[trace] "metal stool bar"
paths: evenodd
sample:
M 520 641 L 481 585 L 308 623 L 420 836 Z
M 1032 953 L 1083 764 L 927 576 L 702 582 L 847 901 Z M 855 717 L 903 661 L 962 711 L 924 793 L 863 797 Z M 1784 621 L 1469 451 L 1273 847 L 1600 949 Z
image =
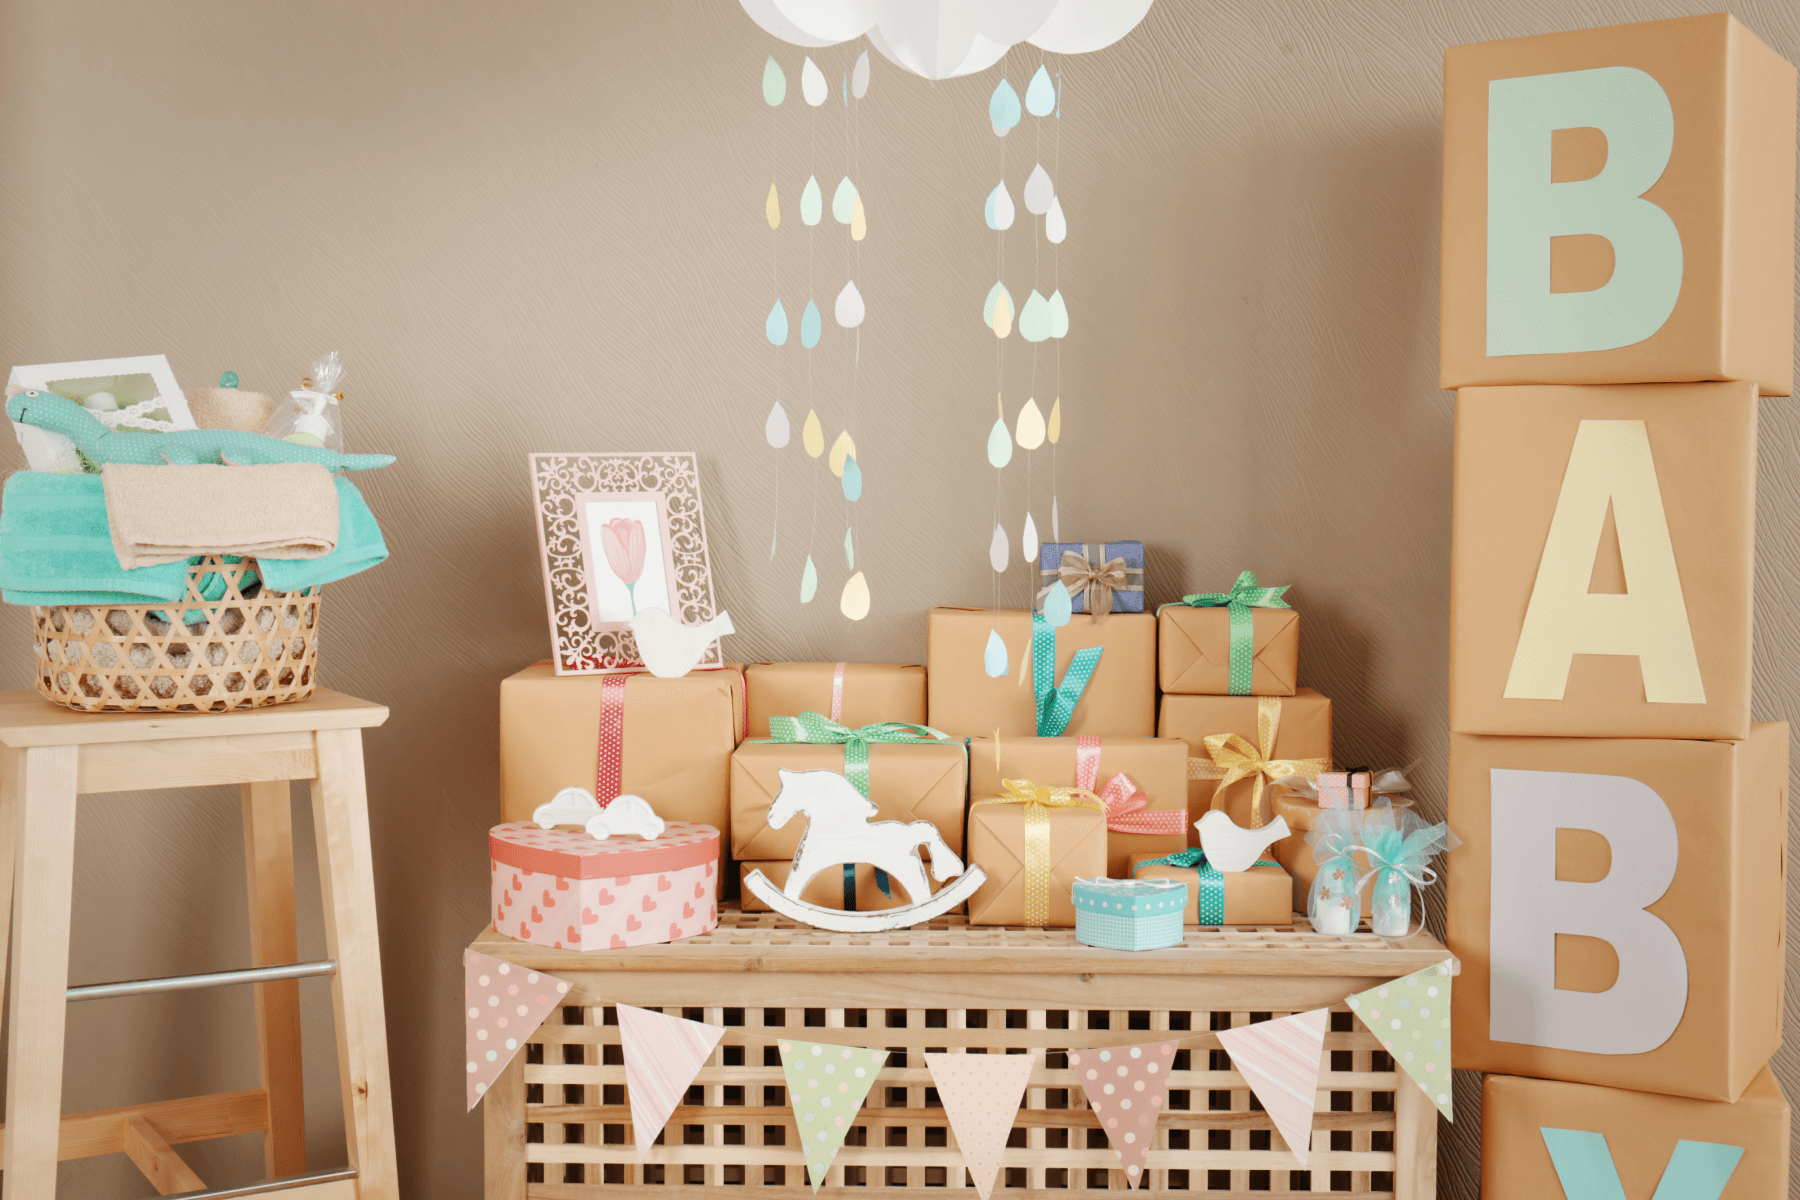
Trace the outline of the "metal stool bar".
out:
M 171 1200 L 226 1200 L 230 1198 L 255 1196 L 355 1178 L 357 1174 L 354 1168 L 342 1168 L 289 1176 L 247 1184 L 180 1193 Z
M 139 980 L 67 987 L 66 997 L 69 1002 L 234 985 L 262 983 L 334 974 L 337 970 L 336 960 L 319 961 Z

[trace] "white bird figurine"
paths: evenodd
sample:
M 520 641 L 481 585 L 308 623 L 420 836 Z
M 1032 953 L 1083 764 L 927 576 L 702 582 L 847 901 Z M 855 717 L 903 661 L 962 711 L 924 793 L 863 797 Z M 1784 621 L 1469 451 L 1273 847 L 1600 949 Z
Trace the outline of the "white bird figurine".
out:
M 653 839 L 662 835 L 666 826 L 646 799 L 634 794 L 621 794 L 603 808 L 592 793 L 581 787 L 568 787 L 557 792 L 551 801 L 534 810 L 532 821 L 544 829 L 564 824 L 582 826 L 588 833 L 597 838 L 635 834 L 646 839 Z
M 1285 818 L 1278 816 L 1269 824 L 1253 829 L 1239 827 L 1223 809 L 1215 809 L 1205 814 L 1195 825 L 1199 832 L 1199 840 L 1208 862 L 1222 873 L 1241 872 L 1247 870 L 1257 862 L 1270 844 L 1291 834 Z
M 640 610 L 628 623 L 636 638 L 640 658 L 651 673 L 659 678 L 674 678 L 684 676 L 698 664 L 712 642 L 718 638 L 735 632 L 728 613 L 724 612 L 699 625 L 685 625 L 678 622 L 664 609 L 652 606 Z

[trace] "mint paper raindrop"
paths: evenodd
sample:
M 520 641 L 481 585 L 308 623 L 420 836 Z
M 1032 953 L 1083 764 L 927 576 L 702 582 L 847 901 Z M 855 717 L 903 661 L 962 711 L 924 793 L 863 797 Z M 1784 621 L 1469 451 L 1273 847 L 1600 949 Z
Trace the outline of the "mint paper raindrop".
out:
M 1055 190 L 1049 175 L 1039 162 L 1034 168 L 1027 180 L 1023 190 L 1023 201 L 1028 212 L 1038 215 L 1046 214 L 1055 197 Z
M 989 118 L 996 134 L 1002 137 L 1020 122 L 1022 113 L 1019 96 L 1004 77 L 991 96 L 989 108 Z
M 780 449 L 785 447 L 790 439 L 790 421 L 783 407 L 777 400 L 772 406 L 765 424 L 765 438 L 772 448 Z
M 1009 558 L 1009 543 L 1006 532 L 1001 524 L 996 523 L 990 547 L 990 562 L 993 568 L 998 573 L 1005 571 Z
M 852 528 L 846 528 L 844 547 L 846 562 L 846 569 L 854 571 L 855 567 L 855 561 L 853 539 L 853 532 Z
M 1007 648 L 997 631 L 991 629 L 984 652 L 984 671 L 989 678 L 1003 678 L 1009 673 L 1009 664 Z
M 1050 304 L 1043 295 L 1034 288 L 1024 306 L 1018 320 L 1019 334 L 1028 342 L 1041 342 L 1052 336 L 1052 312 Z
M 762 83 L 763 96 L 767 104 L 771 106 L 781 105 L 785 97 L 787 84 L 784 72 L 774 58 L 770 55 L 765 66 Z
M 859 500 L 863 489 L 863 475 L 855 457 L 846 457 L 841 481 L 843 492 L 847 500 L 853 502 Z
M 1051 337 L 1060 339 L 1067 335 L 1069 324 L 1069 317 L 1064 300 L 1059 289 L 1052 294 L 1047 306 L 1050 322 L 1049 332 Z
M 804 604 L 809 602 L 815 595 L 818 581 L 816 568 L 811 555 L 809 553 L 804 566 L 800 589 L 800 602 Z
M 810 177 L 803 190 L 800 202 L 801 219 L 805 225 L 812 226 L 819 224 L 822 217 L 822 193 L 815 175 Z
M 1041 64 L 1029 83 L 1025 97 L 1025 109 L 1034 116 L 1043 117 L 1053 112 L 1056 106 L 1056 88 L 1045 66 Z
M 1066 588 L 1059 580 L 1055 580 L 1045 598 L 1042 610 L 1049 624 L 1055 627 L 1065 626 L 1072 617 L 1072 600 Z
M 1002 180 L 988 196 L 984 206 L 984 216 L 988 227 L 993 230 L 1003 231 L 1011 227 L 1015 217 L 1014 204 Z
M 855 187 L 846 175 L 835 190 L 832 202 L 832 215 L 839 224 L 851 224 L 857 192 Z
M 765 325 L 766 336 L 773 346 L 782 346 L 787 339 L 789 331 L 788 319 L 781 301 L 777 299 L 769 312 Z
M 1059 197 L 1053 199 L 1045 216 L 1045 237 L 1053 244 L 1059 244 L 1065 240 L 1067 231 L 1066 221 Z
M 815 302 L 809 299 L 801 321 L 801 342 L 804 348 L 811 349 L 818 344 L 821 334 L 822 320 L 820 312 Z
M 988 295 L 984 304 L 983 325 L 991 329 L 994 325 L 996 305 L 1004 296 L 1008 310 L 1012 307 L 1010 295 L 1002 282 L 996 282 Z
M 992 428 L 987 443 L 987 456 L 990 464 L 996 468 L 1004 468 L 1011 460 L 1013 449 L 1013 440 L 1004 419 L 997 419 Z

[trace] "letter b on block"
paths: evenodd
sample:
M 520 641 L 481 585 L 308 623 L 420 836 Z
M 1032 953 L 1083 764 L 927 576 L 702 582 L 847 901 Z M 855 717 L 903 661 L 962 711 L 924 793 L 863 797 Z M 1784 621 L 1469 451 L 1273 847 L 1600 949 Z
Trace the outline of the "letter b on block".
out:
M 1667 804 L 1646 783 L 1622 776 L 1494 768 L 1491 773 L 1490 1038 L 1499 1041 L 1602 1054 L 1641 1054 L 1660 1047 L 1679 1026 L 1687 1001 L 1688 964 L 1678 937 L 1662 919 L 1644 910 L 1669 890 L 1680 854 L 1676 826 Z M 1557 989 L 1555 979 L 1555 942 L 1558 933 L 1598 938 L 1611 944 L 1620 960 L 1617 981 L 1599 994 Z M 1556 879 L 1556 829 L 1587 829 L 1604 836 L 1612 850 L 1612 868 L 1603 880 L 1581 883 Z

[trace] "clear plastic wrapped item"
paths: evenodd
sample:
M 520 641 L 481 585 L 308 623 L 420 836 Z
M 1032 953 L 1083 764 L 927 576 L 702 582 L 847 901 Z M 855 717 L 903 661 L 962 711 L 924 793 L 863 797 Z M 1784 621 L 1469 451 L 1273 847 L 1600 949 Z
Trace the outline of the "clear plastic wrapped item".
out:
M 288 403 L 279 404 L 263 430 L 266 435 L 287 441 L 326 448 L 341 452 L 344 448 L 341 411 L 342 392 L 337 390 L 343 376 L 343 368 L 337 351 L 333 350 L 314 363 L 301 388 L 290 392 Z

